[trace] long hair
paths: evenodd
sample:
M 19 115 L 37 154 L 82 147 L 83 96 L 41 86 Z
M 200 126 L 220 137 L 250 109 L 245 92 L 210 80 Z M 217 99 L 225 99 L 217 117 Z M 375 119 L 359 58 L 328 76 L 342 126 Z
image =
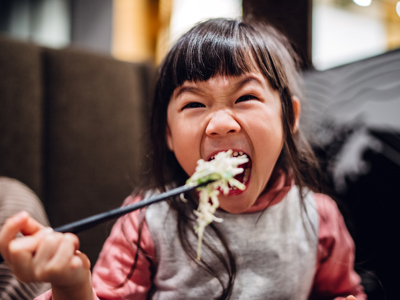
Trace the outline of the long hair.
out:
M 294 132 L 295 119 L 292 99 L 294 95 L 301 97 L 299 82 L 297 57 L 287 39 L 273 27 L 265 24 L 247 22 L 240 20 L 212 19 L 198 24 L 180 38 L 173 47 L 165 58 L 160 67 L 156 84 L 150 124 L 152 150 L 151 155 L 153 167 L 154 184 L 160 190 L 164 192 L 167 186 L 179 186 L 184 184 L 188 176 L 179 164 L 173 152 L 168 149 L 166 138 L 167 118 L 167 110 L 170 98 L 174 90 L 186 81 L 198 82 L 207 80 L 217 75 L 238 76 L 258 69 L 280 95 L 282 114 L 282 125 L 284 137 L 284 146 L 275 168 L 282 169 L 293 176 L 295 183 L 300 187 L 300 197 L 303 198 L 302 190 L 305 186 L 315 191 L 319 185 L 317 178 L 317 163 L 310 146 L 303 137 L 300 129 Z M 222 252 L 215 249 L 204 239 L 204 246 L 220 260 L 228 276 L 228 280 L 222 280 L 221 270 L 217 270 L 203 261 L 197 261 L 194 247 L 189 242 L 189 235 L 193 234 L 193 210 L 197 207 L 195 195 L 188 195 L 189 203 L 182 203 L 180 199 L 171 199 L 170 205 L 179 215 L 177 227 L 181 244 L 190 259 L 199 264 L 208 272 L 218 279 L 222 287 L 222 292 L 218 299 L 228 299 L 232 291 L 236 273 L 236 265 L 234 256 L 229 247 L 229 243 L 215 226 L 211 224 L 208 229 L 214 237 L 218 239 L 224 248 Z

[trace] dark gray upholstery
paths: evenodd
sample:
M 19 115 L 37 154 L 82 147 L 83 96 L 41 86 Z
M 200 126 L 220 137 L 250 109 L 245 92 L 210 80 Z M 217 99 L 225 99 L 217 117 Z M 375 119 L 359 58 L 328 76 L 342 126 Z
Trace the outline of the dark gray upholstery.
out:
M 151 63 L 135 64 L 119 61 L 109 57 L 75 49 L 49 49 L 23 43 L 2 37 L 0 43 L 0 175 L 16 178 L 27 185 L 37 193 L 44 204 L 51 224 L 55 227 L 120 206 L 125 197 L 132 192 L 145 167 L 145 163 L 143 159 L 147 137 L 147 114 L 154 67 Z M 111 226 L 110 222 L 80 234 L 81 248 L 94 263 Z
M 43 185 L 43 142 L 43 94 L 42 71 L 42 52 L 40 48 L 34 45 L 12 41 L 0 35 L 0 175 L 5 175 L 16 178 L 26 184 L 41 197 Z

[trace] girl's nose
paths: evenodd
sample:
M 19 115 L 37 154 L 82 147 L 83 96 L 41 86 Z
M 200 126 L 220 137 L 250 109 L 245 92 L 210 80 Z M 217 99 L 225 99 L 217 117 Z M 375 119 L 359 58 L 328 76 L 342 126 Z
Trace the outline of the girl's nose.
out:
M 212 116 L 207 126 L 206 130 L 206 134 L 210 136 L 214 136 L 218 135 L 222 136 L 230 133 L 234 133 L 239 132 L 241 127 L 240 127 L 239 123 L 235 120 L 229 111 L 223 110 L 219 110 Z

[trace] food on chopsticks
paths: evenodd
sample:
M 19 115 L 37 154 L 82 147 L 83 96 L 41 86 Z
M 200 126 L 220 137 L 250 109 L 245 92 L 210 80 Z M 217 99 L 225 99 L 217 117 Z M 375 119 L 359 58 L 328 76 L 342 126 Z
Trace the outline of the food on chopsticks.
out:
M 197 217 L 197 224 L 194 229 L 198 236 L 198 242 L 197 257 L 200 261 L 201 253 L 202 240 L 205 228 L 209 224 L 214 221 L 218 222 L 222 222 L 222 218 L 217 218 L 214 214 L 219 206 L 218 196 L 221 192 L 225 195 L 227 195 L 231 189 L 238 189 L 243 190 L 246 188 L 244 184 L 233 177 L 245 171 L 239 166 L 248 162 L 248 159 L 246 155 L 238 155 L 237 151 L 234 156 L 232 149 L 225 152 L 219 152 L 214 159 L 207 161 L 200 159 L 197 163 L 196 171 L 186 182 L 186 186 L 193 186 L 211 181 L 214 181 L 198 188 L 199 194 L 199 205 L 196 211 L 193 211 Z

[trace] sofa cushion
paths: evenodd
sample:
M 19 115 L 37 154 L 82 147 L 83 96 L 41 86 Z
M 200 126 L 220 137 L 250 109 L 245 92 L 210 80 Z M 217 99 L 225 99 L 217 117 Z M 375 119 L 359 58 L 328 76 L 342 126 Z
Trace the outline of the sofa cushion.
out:
M 57 226 L 120 206 L 122 202 L 132 191 L 144 167 L 142 160 L 146 138 L 145 125 L 147 121 L 148 80 L 145 65 L 122 62 L 104 56 L 73 49 L 65 49 L 59 50 L 45 49 L 46 109 L 46 172 L 47 190 L 46 205 L 52 225 Z M 112 224 L 99 226 L 80 234 L 82 252 L 83 250 L 94 263 Z
M 42 55 L 41 48 L 32 44 L 17 41 L 5 36 L 0 36 L 0 98 L 1 102 L 0 111 L 0 175 L 16 178 L 27 185 L 42 199 L 43 194 L 42 188 L 43 182 L 42 175 L 43 161 L 42 150 L 43 102 L 42 62 Z

